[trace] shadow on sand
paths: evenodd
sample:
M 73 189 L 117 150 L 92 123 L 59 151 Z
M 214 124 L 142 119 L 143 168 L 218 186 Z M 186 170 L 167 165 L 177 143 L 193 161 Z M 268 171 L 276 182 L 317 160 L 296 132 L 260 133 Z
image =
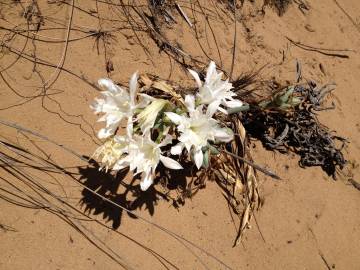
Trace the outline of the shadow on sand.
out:
M 136 218 L 136 216 L 113 204 L 101 198 L 101 196 L 131 211 L 144 209 L 148 211 L 151 216 L 155 211 L 155 207 L 160 200 L 165 200 L 172 203 L 174 208 L 178 208 L 185 203 L 184 197 L 189 193 L 188 187 L 194 185 L 194 181 L 191 176 L 193 169 L 191 166 L 186 166 L 181 172 L 168 170 L 159 165 L 159 173 L 155 179 L 154 183 L 161 182 L 166 192 L 161 192 L 155 189 L 153 184 L 147 191 L 141 191 L 139 183 L 140 177 L 137 175 L 128 181 L 128 169 L 124 169 L 116 173 L 106 172 L 103 170 L 99 170 L 100 166 L 96 161 L 90 160 L 90 166 L 83 168 L 79 168 L 80 178 L 81 183 L 87 187 L 82 190 L 80 203 L 85 213 L 97 215 L 102 215 L 105 220 L 112 222 L 112 226 L 115 230 L 120 227 L 124 211 L 130 218 Z M 170 196 L 171 191 L 176 191 L 177 196 L 174 198 Z M 96 195 L 94 192 L 100 195 Z

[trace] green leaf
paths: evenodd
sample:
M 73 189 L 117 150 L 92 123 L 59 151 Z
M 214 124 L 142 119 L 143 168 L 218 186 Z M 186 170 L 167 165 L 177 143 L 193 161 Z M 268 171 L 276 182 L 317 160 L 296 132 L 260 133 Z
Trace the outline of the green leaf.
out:
M 239 107 L 231 108 L 230 108 L 227 110 L 228 114 L 232 114 L 240 112 L 249 110 L 250 108 L 249 104 L 245 104 Z
M 275 101 L 276 105 L 281 106 L 284 104 L 286 104 L 288 102 L 289 98 L 292 94 L 294 90 L 294 88 L 293 87 L 289 87 L 287 91 L 283 94 L 282 95 L 278 95 L 275 99 Z
M 202 153 L 203 152 L 207 151 L 209 148 L 209 144 L 207 145 L 202 147 L 201 151 L 202 149 Z
M 203 167 L 208 168 L 209 166 L 209 151 L 205 151 L 203 155 Z
M 210 152 L 212 155 L 216 155 L 220 154 L 220 151 L 215 147 L 209 144 L 209 148 Z

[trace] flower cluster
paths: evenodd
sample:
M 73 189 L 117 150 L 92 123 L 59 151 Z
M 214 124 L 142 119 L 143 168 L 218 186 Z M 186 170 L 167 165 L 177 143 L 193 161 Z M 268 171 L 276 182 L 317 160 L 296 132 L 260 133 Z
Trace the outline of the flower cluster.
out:
M 186 95 L 183 104 L 173 104 L 167 100 L 156 98 L 137 92 L 137 84 L 138 76 L 136 72 L 129 81 L 129 91 L 118 86 L 109 79 L 100 79 L 98 83 L 102 90 L 102 98 L 97 100 L 90 106 L 96 114 L 103 113 L 98 121 L 105 121 L 105 127 L 98 132 L 99 139 L 106 139 L 105 143 L 96 150 L 93 156 L 101 162 L 101 168 L 109 169 L 117 171 L 127 167 L 135 174 L 141 174 L 140 188 L 145 191 L 152 185 L 157 166 L 160 162 L 167 168 L 177 170 L 183 169 L 181 164 L 168 155 L 189 155 L 199 170 L 206 162 L 204 151 L 212 144 L 230 142 L 234 136 L 232 130 L 226 127 L 221 127 L 220 123 L 214 117 L 216 112 L 227 113 L 226 108 L 236 108 L 242 106 L 242 102 L 234 98 L 236 94 L 231 91 L 232 84 L 222 79 L 223 74 L 216 71 L 215 63 L 211 62 L 208 68 L 205 83 L 201 82 L 199 75 L 194 70 L 189 70 L 194 77 L 198 85 L 198 91 L 195 95 Z M 117 135 L 117 130 L 124 121 L 126 125 L 126 135 Z M 164 146 L 172 145 L 169 151 L 164 151 Z M 172 146 L 173 140 L 177 140 L 176 144 Z

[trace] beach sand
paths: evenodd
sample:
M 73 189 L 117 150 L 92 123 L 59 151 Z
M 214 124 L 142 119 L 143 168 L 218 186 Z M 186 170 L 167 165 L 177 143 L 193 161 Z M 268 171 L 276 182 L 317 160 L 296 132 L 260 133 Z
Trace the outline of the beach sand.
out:
M 258 173 L 264 204 L 251 221 L 251 229 L 246 231 L 240 245 L 233 247 L 240 220 L 230 209 L 217 184 L 209 180 L 203 189 L 177 209 L 168 201 L 157 195 L 133 198 L 122 194 L 123 188 L 118 183 L 106 184 L 106 176 L 97 173 L 96 169 L 88 169 L 85 162 L 55 145 L 41 139 L 0 125 L 1 141 L 10 141 L 40 155 L 45 152 L 52 161 L 74 172 L 74 176 L 87 186 L 100 186 L 97 190 L 106 194 L 105 185 L 114 193 L 109 197 L 120 204 L 132 204 L 136 214 L 177 234 L 207 251 L 224 263 L 220 263 L 188 243 L 183 244 L 155 226 L 117 210 L 109 204 L 92 202 L 92 197 L 68 175 L 31 171 L 33 177 L 61 198 L 54 203 L 60 207 L 69 207 L 60 201 L 65 201 L 81 212 L 90 213 L 99 223 L 74 220 L 81 233 L 60 216 L 43 209 L 28 209 L 0 199 L 0 269 L 108 269 L 121 269 L 121 264 L 130 269 L 165 269 L 164 264 L 170 269 L 226 269 L 225 264 L 234 269 L 360 269 L 360 192 L 346 180 L 350 178 L 360 183 L 360 170 L 358 166 L 360 152 L 360 2 L 353 0 L 319 0 L 309 2 L 310 9 L 302 12 L 294 2 L 280 18 L 275 10 L 268 7 L 261 13 L 262 1 L 246 2 L 240 13 L 242 20 L 236 23 L 236 41 L 233 77 L 263 68 L 259 77 L 265 80 L 274 79 L 281 83 L 294 82 L 296 74 L 296 59 L 302 64 L 303 79 L 316 81 L 320 84 L 335 82 L 337 86 L 329 99 L 337 106 L 334 110 L 319 112 L 318 117 L 322 123 L 350 142 L 344 153 L 353 166 L 347 166 L 346 177 L 334 180 L 318 167 L 302 169 L 298 166 L 299 157 L 292 153 L 284 154 L 265 150 L 259 141 L 251 141 L 251 150 L 255 161 L 270 168 L 281 176 L 283 180 L 274 180 Z M 37 1 L 45 23 L 40 26 L 36 41 L 20 35 L 10 36 L 8 29 L 26 29 L 26 20 L 22 15 L 29 1 L 6 1 L 0 4 L 0 35 L 13 52 L 3 49 L 0 60 L 1 75 L 0 86 L 0 119 L 13 122 L 39 133 L 84 156 L 90 157 L 97 146 L 96 131 L 102 126 L 88 106 L 99 93 L 91 84 L 108 75 L 116 82 L 126 85 L 133 72 L 149 73 L 182 85 L 195 86 L 193 80 L 185 69 L 157 47 L 147 33 L 130 30 L 118 4 L 110 5 L 105 2 L 78 0 L 72 10 L 72 1 L 57 2 Z M 230 11 L 219 1 L 200 1 L 203 11 L 210 15 L 205 18 L 197 1 L 177 1 L 197 28 L 198 40 L 185 20 L 177 13 L 172 13 L 178 23 L 162 26 L 163 35 L 197 60 L 207 63 L 212 59 L 224 70 L 229 72 L 231 68 L 235 25 Z M 344 58 L 302 49 L 291 43 L 288 39 L 314 47 L 337 50 L 328 52 L 350 56 Z M 115 29 L 118 25 L 128 27 L 113 32 L 106 38 L 105 49 L 103 39 L 92 36 L 80 39 L 97 29 Z M 46 61 L 37 64 L 16 55 L 13 51 Z M 0 187 L 8 185 L 2 180 L 17 181 L 2 169 Z M 71 31 L 67 31 L 71 16 Z M 37 17 L 29 18 L 36 23 Z M 44 83 L 50 87 L 43 90 Z

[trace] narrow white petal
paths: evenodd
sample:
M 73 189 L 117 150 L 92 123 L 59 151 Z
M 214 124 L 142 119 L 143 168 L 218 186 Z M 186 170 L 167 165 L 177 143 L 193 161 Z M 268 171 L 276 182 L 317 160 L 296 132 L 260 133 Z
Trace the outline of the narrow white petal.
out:
M 107 114 L 106 117 L 106 127 L 110 127 L 111 126 L 116 125 L 121 121 L 122 117 L 121 115 L 115 114 Z M 104 119 L 102 118 L 104 117 L 100 118 L 100 119 Z
M 172 137 L 172 136 L 168 134 L 167 133 L 165 137 L 159 145 L 158 143 L 158 147 L 162 147 L 172 143 L 173 138 Z
M 114 112 L 119 110 L 120 109 L 116 103 L 115 104 L 114 99 L 110 98 L 112 99 L 106 99 L 102 105 L 101 106 L 101 112 L 106 113 L 114 113 Z
M 193 70 L 189 69 L 188 70 L 190 73 L 194 78 L 199 88 L 202 86 L 202 83 L 198 74 L 198 73 Z
M 121 88 L 116 85 L 112 80 L 105 78 L 98 80 L 98 85 L 99 83 L 100 88 L 106 91 L 111 91 L 109 92 L 115 93 L 119 92 L 119 89 L 121 92 Z
M 185 98 L 185 104 L 189 112 L 190 112 L 194 111 L 195 107 L 195 99 L 193 95 L 186 95 Z
M 182 152 L 184 145 L 181 143 L 178 144 L 172 147 L 170 152 L 171 152 L 172 155 L 180 155 Z
M 143 100 L 148 100 L 150 103 L 150 101 L 154 101 L 156 98 L 153 97 L 143 93 L 141 93 L 137 94 L 145 99 Z
M 175 160 L 165 156 L 161 155 L 160 156 L 160 160 L 163 164 L 165 167 L 176 170 L 183 169 L 183 167 L 176 161 Z
M 142 97 L 142 98 L 136 106 L 136 108 L 144 108 L 151 102 L 155 100 L 156 99 L 146 94 L 140 93 L 137 95 Z
M 182 116 L 179 115 L 175 113 L 171 112 L 165 112 L 165 114 L 171 121 L 177 125 L 181 123 L 182 119 Z
M 239 100 L 233 99 L 231 100 L 224 100 L 223 102 L 226 107 L 233 108 L 241 107 L 243 104 L 244 103 Z
M 198 142 L 198 138 L 195 137 L 197 137 L 195 133 L 190 130 L 185 131 L 187 132 L 181 133 L 181 134 L 178 139 L 181 142 L 185 143 L 185 146 L 188 151 L 189 151 L 192 145 L 197 143 Z
M 202 165 L 203 161 L 203 153 L 201 149 L 197 149 L 194 155 L 194 157 L 195 163 L 198 169 L 200 169 Z
M 134 106 L 135 103 L 135 97 L 137 88 L 138 74 L 136 71 L 132 76 L 129 82 L 130 101 Z
M 113 167 L 113 170 L 118 171 L 123 169 L 129 166 L 129 163 L 127 161 L 123 160 L 119 160 L 118 163 L 117 161 Z
M 218 110 L 227 115 L 228 114 L 227 110 L 226 110 L 220 106 L 219 105 Z
M 214 114 L 219 108 L 221 101 L 222 100 L 216 100 L 214 101 L 208 105 L 206 114 L 207 114 L 208 117 L 212 117 Z
M 98 138 L 100 139 L 104 139 L 109 137 L 109 136 L 113 135 L 116 129 L 116 127 L 112 126 L 109 127 L 100 129 L 98 133 Z
M 114 141 L 117 143 L 121 144 L 128 143 L 128 138 L 124 137 L 126 136 L 121 136 L 118 135 L 114 136 Z
M 103 99 L 94 99 L 96 100 L 92 103 L 91 103 L 90 107 L 93 111 L 94 109 L 94 113 L 100 113 L 102 110 L 103 104 L 104 106 L 105 100 Z
M 207 73 L 205 81 L 207 83 L 209 83 L 214 73 L 216 73 L 216 65 L 214 61 L 211 61 L 208 67 L 207 72 Z
M 187 151 L 190 152 L 192 145 L 196 145 L 196 143 L 194 143 L 191 141 L 188 141 L 184 142 L 184 145 Z
M 133 124 L 132 117 L 130 118 L 128 118 L 126 129 L 127 134 L 128 138 L 132 138 L 133 132 Z
M 214 129 L 214 135 L 216 140 L 223 142 L 230 142 L 233 138 L 234 134 L 233 133 L 230 129 L 222 128 L 216 128 L 218 129 Z
M 140 183 L 140 187 L 142 191 L 145 191 L 152 185 L 153 181 L 153 177 L 151 171 L 147 171 L 149 172 L 146 172 L 144 177 L 141 181 Z

